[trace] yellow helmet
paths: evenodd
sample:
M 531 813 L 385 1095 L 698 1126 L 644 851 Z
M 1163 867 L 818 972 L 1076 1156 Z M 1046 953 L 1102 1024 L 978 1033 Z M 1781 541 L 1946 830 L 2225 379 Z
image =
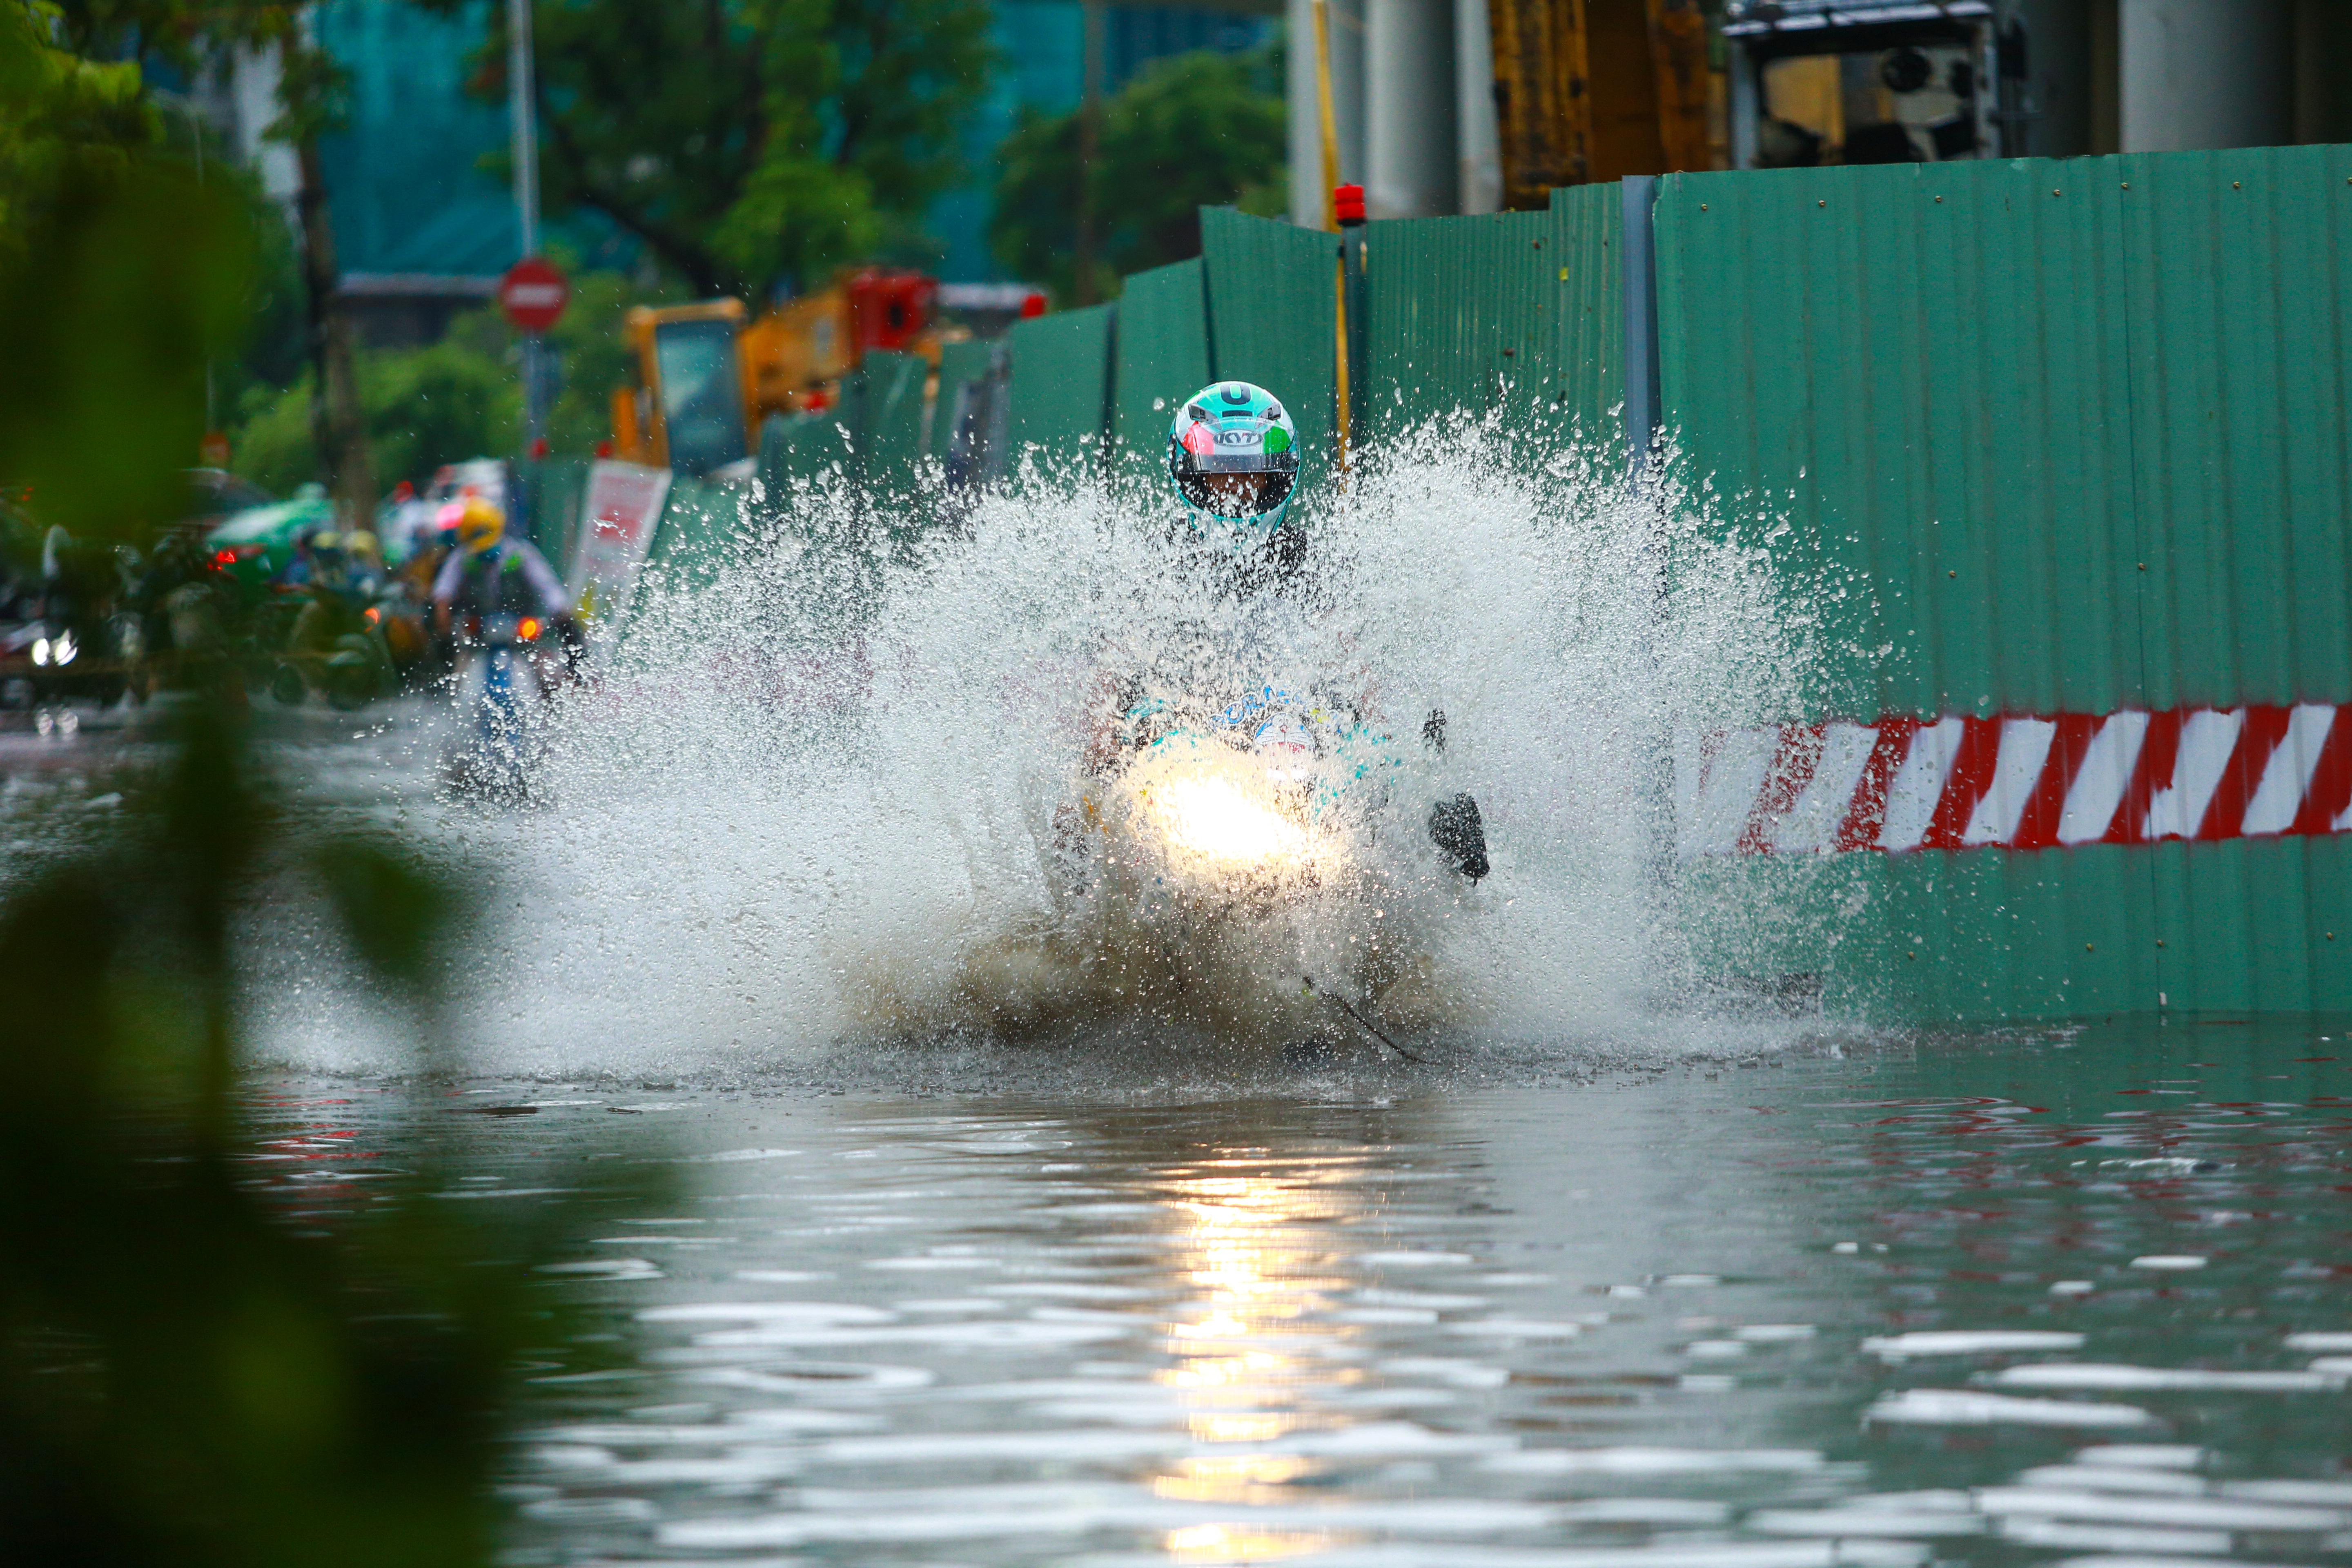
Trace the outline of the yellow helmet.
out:
M 479 496 L 467 498 L 457 526 L 457 541 L 460 548 L 470 553 L 485 552 L 496 546 L 503 535 L 506 516 L 498 506 Z

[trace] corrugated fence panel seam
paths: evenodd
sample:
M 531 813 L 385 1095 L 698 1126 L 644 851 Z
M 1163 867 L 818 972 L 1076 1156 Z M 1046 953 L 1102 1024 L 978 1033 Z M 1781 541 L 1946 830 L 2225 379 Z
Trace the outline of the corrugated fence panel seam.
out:
M 1046 470 L 1066 473 L 1099 454 L 1109 388 L 1113 307 L 1106 304 L 1051 314 L 1016 322 L 1006 336 L 1012 368 L 1008 432 L 1010 472 L 1030 455 Z
M 948 343 L 942 346 L 937 391 L 930 416 L 927 454 L 944 462 L 955 451 L 956 426 L 961 400 L 970 385 L 987 375 L 994 348 L 990 342 L 969 340 Z
M 1211 382 L 1202 261 L 1193 258 L 1129 277 L 1119 300 L 1114 374 L 1114 440 L 1128 470 L 1143 476 L 1159 472 L 1175 404 Z

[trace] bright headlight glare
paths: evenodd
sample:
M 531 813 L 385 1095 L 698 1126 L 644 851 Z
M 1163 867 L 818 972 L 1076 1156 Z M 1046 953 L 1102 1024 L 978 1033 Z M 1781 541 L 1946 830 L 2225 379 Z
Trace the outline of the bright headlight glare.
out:
M 1212 776 L 1173 780 L 1152 793 L 1150 806 L 1171 845 L 1179 849 L 1224 866 L 1244 867 L 1300 857 L 1307 846 L 1306 834 L 1297 825 L 1224 778 Z
M 37 637 L 30 646 L 30 656 L 33 663 L 37 666 L 46 666 L 49 663 L 51 651 L 49 640 L 46 637 Z
M 78 644 L 70 632 L 61 632 L 51 645 L 51 650 L 55 662 L 60 666 L 71 663 L 78 653 Z

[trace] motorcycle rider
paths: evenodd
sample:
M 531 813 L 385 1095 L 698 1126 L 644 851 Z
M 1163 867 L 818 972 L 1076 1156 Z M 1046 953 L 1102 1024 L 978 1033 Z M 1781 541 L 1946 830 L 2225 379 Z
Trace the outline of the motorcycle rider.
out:
M 1286 408 L 1265 389 L 1246 382 L 1223 381 L 1202 389 L 1178 405 L 1170 428 L 1166 468 L 1186 512 L 1186 534 L 1210 573 L 1212 592 L 1241 612 L 1240 638 L 1261 646 L 1237 650 L 1246 657 L 1267 657 L 1296 627 L 1311 595 L 1306 533 L 1288 519 L 1299 470 L 1297 428 Z M 1269 685 L 1254 689 L 1213 718 L 1220 724 L 1244 726 L 1262 740 L 1307 747 L 1305 723 L 1335 721 L 1360 740 L 1370 735 L 1365 702 L 1324 690 L 1289 694 Z M 1465 793 L 1433 805 L 1427 823 L 1431 837 L 1452 869 L 1475 882 L 1489 873 L 1484 831 L 1475 801 Z M 1122 683 L 1112 706 L 1118 716 L 1090 751 L 1097 767 L 1128 748 L 1145 742 L 1171 717 L 1166 702 L 1132 679 Z M 1433 710 L 1422 730 L 1424 742 L 1441 753 L 1444 747 L 1444 716 Z M 1268 736 L 1268 725 L 1280 725 L 1289 733 Z
M 430 589 L 436 630 L 446 637 L 452 633 L 456 613 L 461 609 L 471 615 L 538 615 L 554 629 L 569 631 L 572 608 L 559 579 L 541 553 L 526 540 L 507 537 L 504 510 L 483 497 L 475 494 L 465 499 L 457 524 L 456 546 L 442 563 Z

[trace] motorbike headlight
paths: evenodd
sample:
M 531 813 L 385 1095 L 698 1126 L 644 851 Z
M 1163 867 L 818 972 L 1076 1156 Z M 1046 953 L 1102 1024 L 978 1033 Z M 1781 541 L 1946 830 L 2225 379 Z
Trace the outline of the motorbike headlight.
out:
M 30 655 L 33 664 L 37 667 L 49 665 L 51 657 L 51 644 L 47 637 L 36 637 L 30 646 Z
M 1264 801 L 1254 798 L 1230 780 L 1214 776 L 1172 780 L 1151 793 L 1149 810 L 1171 847 L 1223 868 L 1239 868 L 1298 858 L 1307 847 L 1305 830 Z
M 78 646 L 72 634 L 68 630 L 59 633 L 51 645 L 51 655 L 56 664 L 61 666 L 71 663 L 77 656 Z

